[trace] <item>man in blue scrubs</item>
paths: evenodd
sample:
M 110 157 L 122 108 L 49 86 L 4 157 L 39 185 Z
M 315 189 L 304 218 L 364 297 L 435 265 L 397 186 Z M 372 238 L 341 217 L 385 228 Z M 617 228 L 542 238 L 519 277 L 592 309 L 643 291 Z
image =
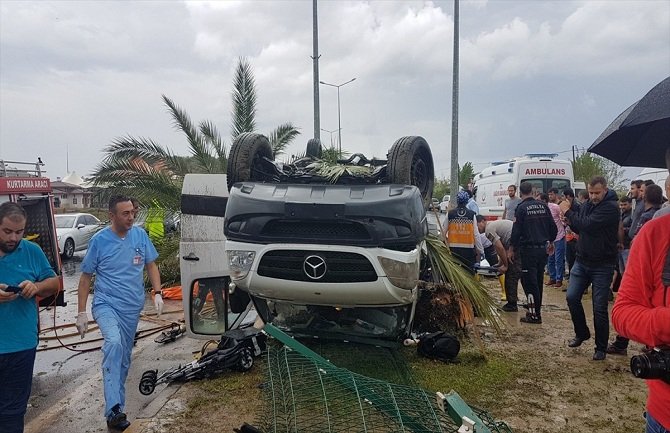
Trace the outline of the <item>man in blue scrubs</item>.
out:
M 23 433 L 24 417 L 31 390 L 33 369 L 38 341 L 38 311 L 35 296 L 45 297 L 56 294 L 59 289 L 59 281 L 41 248 L 37 244 L 23 239 L 26 222 L 26 214 L 24 209 L 16 203 L 6 202 L 0 205 L 0 433 Z M 21 288 L 17 294 L 8 290 L 8 285 Z
M 125 402 L 125 383 L 131 361 L 131 354 L 140 314 L 144 306 L 145 292 L 143 281 L 143 272 L 146 268 L 155 296 L 154 303 L 160 315 L 163 305 L 159 272 L 155 263 L 158 253 L 144 230 L 133 226 L 135 214 L 131 198 L 124 196 L 113 196 L 109 202 L 109 214 L 112 225 L 95 234 L 89 243 L 87 252 L 81 266 L 82 273 L 78 287 L 78 315 L 76 324 L 82 338 L 87 330 L 88 318 L 86 307 L 93 274 L 95 275 L 94 295 L 91 308 L 92 314 L 100 329 L 104 339 L 102 360 L 105 404 L 105 415 L 108 427 L 115 430 L 124 430 L 130 425 L 124 412 Z

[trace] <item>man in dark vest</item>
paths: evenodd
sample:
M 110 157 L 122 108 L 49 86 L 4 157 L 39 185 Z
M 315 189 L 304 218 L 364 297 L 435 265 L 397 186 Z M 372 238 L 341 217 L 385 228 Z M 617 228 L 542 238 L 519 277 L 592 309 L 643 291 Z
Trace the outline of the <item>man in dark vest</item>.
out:
M 512 230 L 510 260 L 517 260 L 520 255 L 522 271 L 522 284 L 528 300 L 529 311 L 526 317 L 521 317 L 521 322 L 535 324 L 541 324 L 541 310 L 543 287 L 543 279 L 544 269 L 547 263 L 548 254 L 553 254 L 553 242 L 557 235 L 557 228 L 547 204 L 533 198 L 532 184 L 528 182 L 522 182 L 519 188 L 522 201 L 518 206 L 515 212 L 515 219 Z

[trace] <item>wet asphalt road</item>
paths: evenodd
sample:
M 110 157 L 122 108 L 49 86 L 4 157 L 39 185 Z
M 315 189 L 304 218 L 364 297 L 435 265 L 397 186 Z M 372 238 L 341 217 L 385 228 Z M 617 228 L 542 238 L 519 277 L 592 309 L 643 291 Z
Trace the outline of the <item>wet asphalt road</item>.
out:
M 47 330 L 54 327 L 54 308 L 40 312 L 40 325 L 42 332 L 34 369 L 32 392 L 26 417 L 25 433 L 108 432 L 103 415 L 104 407 L 101 366 L 102 354 L 100 350 L 83 353 L 74 352 L 63 348 L 55 338 L 53 330 Z M 148 405 L 166 385 L 159 385 L 153 395 L 144 396 L 139 393 L 138 385 L 142 372 L 151 369 L 163 370 L 193 360 L 193 353 L 201 348 L 203 342 L 182 336 L 172 343 L 160 344 L 153 342 L 158 333 L 139 340 L 133 352 L 133 359 L 126 386 L 126 410 L 130 422 Z M 77 311 L 77 289 L 84 252 L 77 252 L 72 259 L 63 261 L 63 270 L 66 307 L 56 307 L 55 320 L 58 335 L 65 344 L 78 344 L 77 348 L 87 348 L 99 346 L 101 342 L 82 343 L 73 325 Z M 165 311 L 178 311 L 163 315 L 166 324 L 183 318 L 181 301 L 166 301 Z M 96 328 L 88 332 L 84 341 L 102 337 Z M 159 323 L 141 320 L 140 329 L 158 327 Z M 151 300 L 147 299 L 145 313 L 153 313 L 154 309 Z M 91 295 L 89 299 L 89 319 L 91 319 L 90 310 Z

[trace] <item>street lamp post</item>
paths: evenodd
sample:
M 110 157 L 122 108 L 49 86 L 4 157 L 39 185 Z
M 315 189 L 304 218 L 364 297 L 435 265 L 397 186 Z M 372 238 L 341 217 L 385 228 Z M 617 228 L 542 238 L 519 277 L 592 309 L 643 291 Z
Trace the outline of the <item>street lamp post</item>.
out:
M 341 121 L 340 98 L 340 87 L 341 87 L 354 81 L 356 79 L 355 77 L 341 84 L 333 84 L 322 81 L 320 81 L 321 84 L 337 88 L 338 113 L 338 151 L 340 157 L 341 155 Z
M 331 147 L 334 147 L 333 136 L 332 134 L 335 132 L 338 132 L 338 130 L 329 130 L 322 128 L 320 128 L 320 130 L 326 132 L 330 133 L 330 143 Z

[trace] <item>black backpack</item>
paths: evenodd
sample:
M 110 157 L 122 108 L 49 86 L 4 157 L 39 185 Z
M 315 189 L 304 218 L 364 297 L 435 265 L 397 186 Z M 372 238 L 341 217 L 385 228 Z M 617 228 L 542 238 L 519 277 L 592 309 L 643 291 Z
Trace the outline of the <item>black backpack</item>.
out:
M 442 331 L 438 332 L 428 333 L 419 336 L 419 342 L 417 346 L 417 353 L 421 356 L 432 359 L 434 359 L 449 363 L 454 361 L 460 350 L 460 343 L 457 338 Z

